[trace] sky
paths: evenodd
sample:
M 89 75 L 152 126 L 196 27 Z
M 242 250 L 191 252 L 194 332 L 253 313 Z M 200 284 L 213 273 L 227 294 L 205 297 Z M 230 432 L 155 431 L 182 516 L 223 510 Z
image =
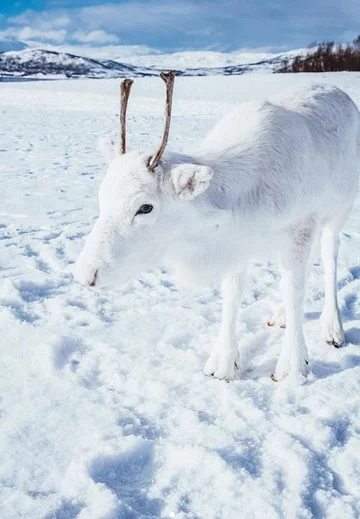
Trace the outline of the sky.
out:
M 246 49 L 278 51 L 307 47 L 311 42 L 330 39 L 342 42 L 354 39 L 360 31 L 360 1 L 356 0 L 191 0 L 121 0 L 114 2 L 103 3 L 96 0 L 46 0 L 20 1 L 0 0 L 0 40 L 13 39 L 29 42 L 33 45 L 54 47 L 66 50 L 92 49 L 103 50 L 129 49 L 138 53 L 171 52 L 186 50 L 208 50 L 228 52 Z

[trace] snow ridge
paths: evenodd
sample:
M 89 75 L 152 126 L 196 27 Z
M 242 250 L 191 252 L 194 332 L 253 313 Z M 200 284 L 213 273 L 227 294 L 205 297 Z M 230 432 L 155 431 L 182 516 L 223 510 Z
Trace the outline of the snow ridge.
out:
M 250 56 L 232 54 L 227 61 L 223 54 L 221 59 L 205 52 L 201 53 L 176 53 L 172 55 L 167 55 L 139 57 L 134 57 L 135 64 L 126 64 L 117 60 L 103 59 L 96 60 L 67 53 L 40 49 L 26 49 L 16 51 L 0 52 L 0 77 L 57 78 L 94 78 L 139 77 L 158 75 L 161 70 L 176 69 L 177 75 L 192 76 L 219 75 L 240 75 L 246 72 L 276 72 L 280 67 L 284 58 L 291 60 L 304 50 L 293 51 L 276 55 L 266 55 L 261 59 L 251 61 Z M 227 63 L 222 66 L 216 66 L 218 62 Z M 236 63 L 237 58 L 246 62 Z

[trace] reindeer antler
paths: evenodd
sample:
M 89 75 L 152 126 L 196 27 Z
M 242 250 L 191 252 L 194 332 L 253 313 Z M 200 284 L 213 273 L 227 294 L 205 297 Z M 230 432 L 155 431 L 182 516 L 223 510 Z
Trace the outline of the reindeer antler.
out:
M 166 86 L 165 118 L 164 127 L 163 137 L 159 147 L 155 153 L 151 158 L 149 164 L 149 168 L 152 172 L 158 164 L 163 154 L 166 147 L 169 135 L 170 124 L 171 120 L 172 102 L 173 90 L 175 78 L 175 71 L 171 71 L 169 72 L 160 74 L 161 79 L 165 82 Z
M 128 101 L 131 89 L 133 82 L 134 81 L 130 79 L 126 79 L 121 82 L 120 89 L 120 154 L 126 154 L 126 113 Z

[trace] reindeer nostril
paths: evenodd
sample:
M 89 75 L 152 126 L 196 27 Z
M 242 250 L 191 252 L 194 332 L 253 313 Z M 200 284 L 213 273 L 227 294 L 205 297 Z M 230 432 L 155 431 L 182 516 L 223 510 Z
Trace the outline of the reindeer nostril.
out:
M 94 287 L 96 284 L 98 272 L 98 270 L 96 270 L 94 274 L 93 280 L 87 284 L 91 287 Z

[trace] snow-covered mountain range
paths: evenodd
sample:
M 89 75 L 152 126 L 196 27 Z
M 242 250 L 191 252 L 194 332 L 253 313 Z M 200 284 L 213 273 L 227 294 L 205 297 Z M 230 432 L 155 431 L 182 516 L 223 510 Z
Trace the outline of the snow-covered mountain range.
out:
M 291 60 L 302 54 L 306 51 L 302 49 L 279 54 L 259 53 L 223 53 L 208 51 L 189 51 L 171 54 L 159 54 L 140 56 L 135 56 L 126 60 L 120 57 L 116 59 L 94 59 L 59 51 L 27 47 L 23 42 L 0 42 L 0 77 L 5 78 L 9 77 L 16 78 L 97 78 L 132 77 L 156 75 L 162 70 L 176 69 L 179 75 L 195 76 L 214 75 L 238 75 L 247 72 L 259 71 L 264 72 L 276 72 L 285 58 Z
M 12 51 L 0 53 L 0 77 L 47 77 L 70 78 L 105 78 L 154 75 L 155 72 L 142 67 L 133 67 L 129 65 L 125 65 L 111 60 L 95 60 L 88 58 L 65 53 L 39 49 L 27 49 L 20 51 Z

